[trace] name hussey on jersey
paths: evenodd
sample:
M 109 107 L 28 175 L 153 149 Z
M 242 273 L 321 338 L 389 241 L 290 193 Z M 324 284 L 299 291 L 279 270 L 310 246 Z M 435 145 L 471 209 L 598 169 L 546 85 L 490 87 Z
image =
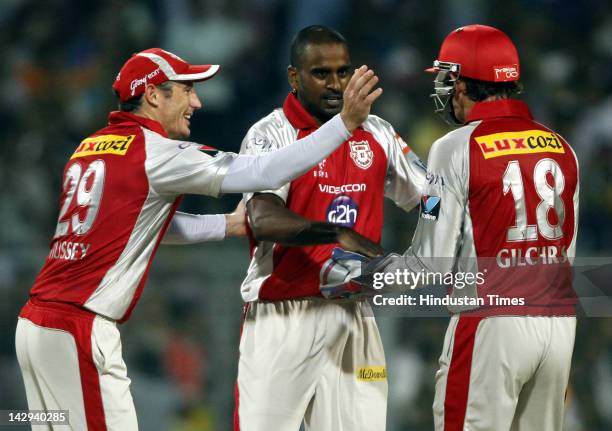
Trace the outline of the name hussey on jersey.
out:
M 49 259 L 55 259 L 72 261 L 84 259 L 86 255 L 92 244 L 87 244 L 83 243 L 67 241 L 56 241 L 51 248 L 50 252 L 48 256 Z
M 538 153 L 565 153 L 565 149 L 560 139 L 555 133 L 541 130 L 529 130 L 525 131 L 498 133 L 484 136 L 474 137 L 485 159 L 508 155 Z
M 103 136 L 90 137 L 82 141 L 75 151 L 71 158 L 72 159 L 92 155 L 108 154 L 121 155 L 121 156 L 125 155 L 134 139 L 135 135 L 122 136 L 118 135 L 101 135 Z

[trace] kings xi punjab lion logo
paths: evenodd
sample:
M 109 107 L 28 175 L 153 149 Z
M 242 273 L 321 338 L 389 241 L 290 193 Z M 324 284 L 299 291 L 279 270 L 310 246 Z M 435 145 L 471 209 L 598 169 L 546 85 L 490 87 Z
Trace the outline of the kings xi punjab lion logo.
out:
M 349 141 L 349 145 L 351 150 L 350 156 L 353 161 L 359 168 L 364 169 L 368 169 L 372 165 L 374 156 L 373 152 L 370 148 L 369 144 L 367 140 L 361 141 Z

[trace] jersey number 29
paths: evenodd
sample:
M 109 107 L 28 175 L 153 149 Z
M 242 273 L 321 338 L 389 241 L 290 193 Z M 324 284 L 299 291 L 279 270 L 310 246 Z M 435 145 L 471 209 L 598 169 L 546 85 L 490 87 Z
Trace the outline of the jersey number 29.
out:
M 60 211 L 54 237 L 54 239 L 58 237 L 63 236 L 71 232 L 77 235 L 84 235 L 92 226 L 97 215 L 99 208 L 104 186 L 105 169 L 105 165 L 103 160 L 98 159 L 89 164 L 83 172 L 83 168 L 80 163 L 75 163 L 67 169 L 63 183 L 63 191 L 66 195 Z M 71 213 L 72 215 L 67 214 L 75 197 L 76 194 L 76 205 Z M 87 209 L 82 219 L 79 209 Z

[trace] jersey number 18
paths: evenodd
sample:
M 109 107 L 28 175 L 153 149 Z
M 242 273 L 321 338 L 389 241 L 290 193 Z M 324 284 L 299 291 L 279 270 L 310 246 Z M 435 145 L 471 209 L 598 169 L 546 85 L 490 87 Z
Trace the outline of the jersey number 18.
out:
M 525 192 L 519 161 L 515 160 L 509 162 L 502 179 L 504 196 L 510 191 L 514 199 L 516 223 L 507 230 L 507 242 L 531 241 L 538 239 L 538 230 L 545 239 L 556 240 L 563 237 L 562 227 L 565 216 L 565 210 L 561 195 L 565 186 L 565 180 L 560 166 L 555 160 L 547 158 L 538 161 L 534 169 L 533 178 L 535 189 L 540 199 L 536 209 L 536 217 L 537 225 L 527 225 L 527 214 Z M 548 216 L 551 209 L 555 211 L 557 218 L 557 223 L 551 224 Z M 550 173 L 554 184 L 549 184 L 546 176 Z

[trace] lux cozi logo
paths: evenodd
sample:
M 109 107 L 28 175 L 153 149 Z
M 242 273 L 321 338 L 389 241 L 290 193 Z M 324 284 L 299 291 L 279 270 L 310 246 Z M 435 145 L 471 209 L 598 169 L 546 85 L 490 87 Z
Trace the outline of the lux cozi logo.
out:
M 92 155 L 106 154 L 125 155 L 135 136 L 135 135 L 122 136 L 118 135 L 101 135 L 103 136 L 90 137 L 82 141 L 75 151 L 71 158 L 72 159 Z
M 508 155 L 518 154 L 541 153 L 565 153 L 565 149 L 561 140 L 555 133 L 541 130 L 528 130 L 526 131 L 498 133 L 474 138 L 480 149 L 485 159 Z

